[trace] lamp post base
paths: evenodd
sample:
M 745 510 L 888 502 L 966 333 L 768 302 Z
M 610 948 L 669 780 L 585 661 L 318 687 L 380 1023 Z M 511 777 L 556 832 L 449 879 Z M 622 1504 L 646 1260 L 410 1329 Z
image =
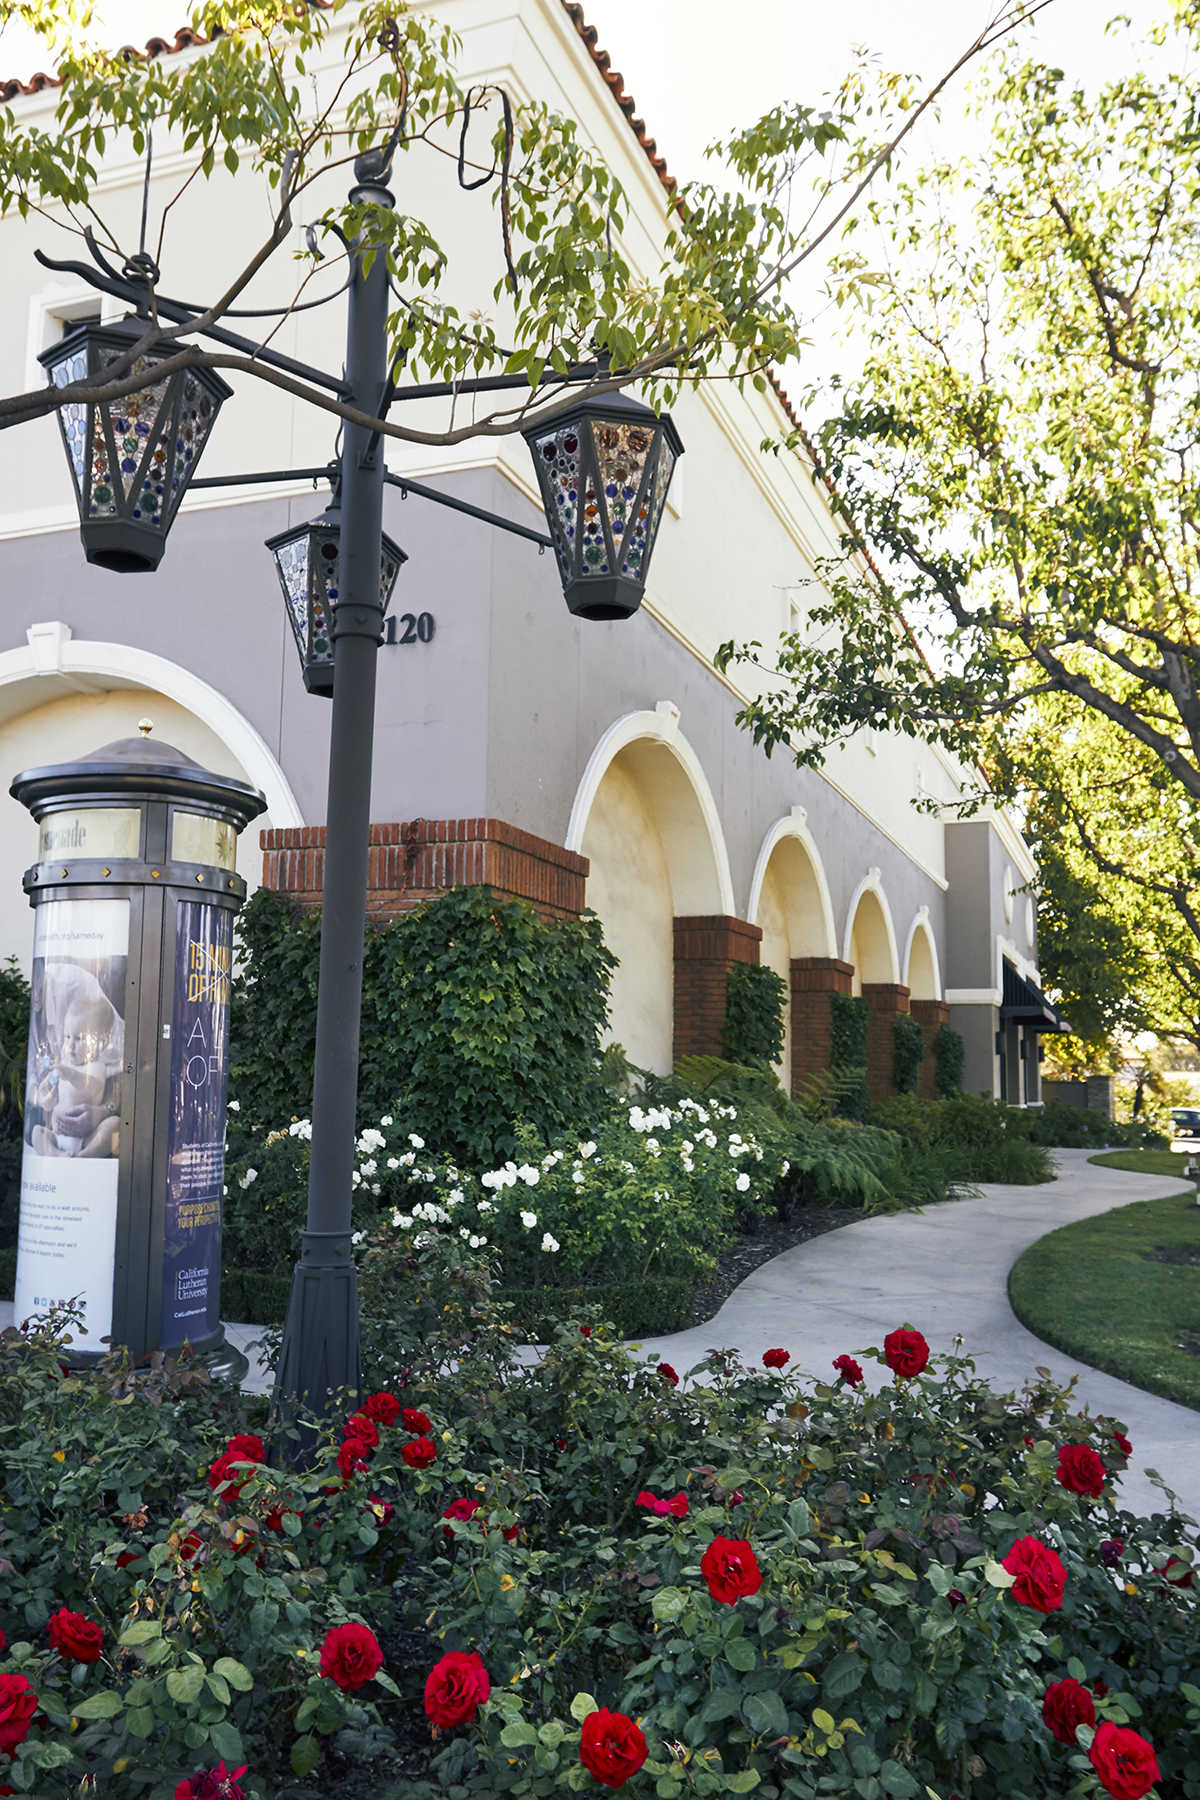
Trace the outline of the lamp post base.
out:
M 318 1415 L 329 1415 L 331 1399 L 345 1393 L 356 1406 L 360 1395 L 361 1374 L 356 1267 L 344 1249 L 339 1256 L 322 1233 L 303 1232 L 303 1252 L 294 1272 L 275 1391 L 275 1410 L 285 1416 L 299 1407 Z M 332 1260 L 316 1261 L 323 1252 L 327 1257 L 333 1251 Z M 345 1234 L 331 1235 L 346 1244 Z

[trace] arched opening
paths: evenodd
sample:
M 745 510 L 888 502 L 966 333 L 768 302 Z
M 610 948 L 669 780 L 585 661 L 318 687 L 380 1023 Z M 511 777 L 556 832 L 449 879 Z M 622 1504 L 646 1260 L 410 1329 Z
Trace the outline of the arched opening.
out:
M 633 715 L 650 723 L 647 734 L 638 735 L 625 720 L 607 734 L 590 761 L 577 800 L 567 844 L 590 859 L 586 901 L 601 919 L 607 944 L 619 961 L 612 983 L 609 1035 L 636 1065 L 669 1073 L 674 1055 L 674 919 L 679 916 L 727 914 L 733 911 L 727 859 L 712 797 L 694 754 L 677 731 L 677 716 L 670 714 Z
M 865 984 L 898 982 L 898 961 L 890 914 L 882 889 L 875 876 L 862 884 L 852 904 L 846 934 L 845 960 L 853 964 L 852 992 L 860 995 Z
M 784 1042 L 775 1073 L 790 1092 L 792 1077 L 791 963 L 799 957 L 835 958 L 836 946 L 828 885 L 816 846 L 802 821 L 794 817 L 775 826 L 764 844 L 752 886 L 749 919 L 763 930 L 759 960 L 774 970 L 785 983 Z
M 927 922 L 919 917 L 914 923 L 910 936 L 905 971 L 903 979 L 913 1001 L 938 1000 L 942 997 L 935 945 Z
M 155 737 L 176 747 L 202 765 L 253 783 L 267 794 L 270 810 L 239 839 L 238 868 L 252 890 L 262 875 L 258 829 L 302 823 L 300 812 L 280 767 L 257 732 L 225 698 L 179 666 L 130 646 L 73 640 L 67 627 L 56 624 L 31 628 L 28 648 L 0 654 L 0 845 L 0 955 L 14 954 L 27 965 L 32 945 L 31 915 L 20 881 L 25 870 L 36 858 L 38 830 L 27 810 L 6 794 L 10 779 L 22 769 L 70 761 L 117 739 L 136 735 L 139 719 L 151 718 Z

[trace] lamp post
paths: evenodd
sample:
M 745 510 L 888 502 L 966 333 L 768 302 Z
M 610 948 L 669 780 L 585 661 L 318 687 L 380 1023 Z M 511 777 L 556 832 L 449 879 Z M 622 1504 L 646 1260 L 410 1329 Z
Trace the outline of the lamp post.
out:
M 494 514 L 385 468 L 379 436 L 347 419 L 333 505 L 320 520 L 269 540 L 309 692 L 332 695 L 332 709 L 308 1208 L 289 1304 L 276 1390 L 276 1408 L 327 1411 L 334 1396 L 360 1386 L 356 1273 L 351 1253 L 353 1174 L 377 651 L 386 608 L 405 553 L 382 533 L 382 493 L 385 482 L 555 551 L 569 610 L 582 618 L 627 618 L 639 607 L 672 471 L 683 448 L 670 419 L 615 391 L 594 402 L 565 407 L 526 430 L 552 536 Z M 329 469 L 282 470 L 243 476 L 194 478 L 196 460 L 227 390 L 202 368 L 145 388 L 145 404 L 63 402 L 60 419 L 80 506 L 81 534 L 88 560 L 116 569 L 156 567 L 185 488 L 328 476 Z M 214 325 L 196 326 L 201 333 L 327 388 L 364 415 L 381 419 L 393 401 L 524 387 L 524 376 L 498 376 L 460 383 L 411 384 L 397 394 L 388 378 L 386 258 L 351 243 L 345 375 L 338 379 Z M 58 387 L 110 367 L 146 334 L 145 316 L 125 323 L 115 349 L 105 327 L 83 326 L 42 357 Z M 118 275 L 91 246 L 100 271 L 35 254 L 47 267 L 81 276 L 100 291 L 145 308 L 147 271 L 144 263 Z M 389 154 L 371 151 L 357 157 L 351 201 L 391 209 Z M 181 325 L 194 321 L 187 308 L 156 292 L 156 313 Z M 117 519 L 96 513 L 97 479 L 108 474 Z M 569 382 L 605 380 L 606 365 L 573 369 Z M 167 471 L 163 491 L 146 478 L 161 462 Z M 150 513 L 136 516 L 133 496 L 145 492 Z

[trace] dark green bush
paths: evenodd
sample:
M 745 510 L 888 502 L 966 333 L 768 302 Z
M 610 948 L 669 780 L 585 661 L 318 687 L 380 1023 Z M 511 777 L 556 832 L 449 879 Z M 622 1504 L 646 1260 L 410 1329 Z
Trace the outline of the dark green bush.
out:
M 726 1008 L 722 1034 L 722 1054 L 731 1063 L 770 1066 L 780 1059 L 784 1041 L 784 1011 L 788 986 L 774 970 L 764 964 L 736 964 L 729 970 L 726 985 Z
M 695 1292 L 695 1281 L 681 1276 L 649 1281 L 637 1280 L 601 1286 L 557 1289 L 503 1288 L 502 1296 L 510 1322 L 520 1339 L 545 1343 L 563 1323 L 598 1317 L 608 1321 L 621 1338 L 631 1338 L 672 1333 L 690 1326 Z
M 935 1065 L 934 1085 L 937 1098 L 949 1100 L 961 1092 L 965 1053 L 965 1046 L 962 1035 L 944 1023 L 935 1035 L 933 1046 Z
M 1047 1101 L 1042 1107 L 1030 1110 L 1030 1134 L 1033 1142 L 1058 1147 L 1116 1146 L 1133 1148 L 1152 1147 L 1167 1141 L 1139 1121 L 1118 1122 L 1101 1113 L 1071 1106 L 1059 1101 Z
M 830 1069 L 839 1080 L 841 1089 L 838 1111 L 847 1117 L 865 1120 L 869 1110 L 867 1080 L 869 1005 L 865 997 L 836 993 L 830 996 L 832 1019 Z
M 959 1182 L 1038 1183 L 1053 1179 L 1053 1168 L 1045 1146 L 1031 1141 L 1031 1122 L 1037 1114 L 976 1096 L 961 1095 L 949 1100 L 922 1101 L 913 1096 L 899 1096 L 872 1108 L 872 1121 L 893 1133 L 912 1151 L 935 1155 L 948 1179 Z
M 545 921 L 526 901 L 496 899 L 487 888 L 457 888 L 366 935 L 358 1116 L 364 1125 L 395 1109 L 447 1153 L 478 1164 L 510 1153 L 519 1119 L 549 1133 L 584 1115 L 600 1100 L 599 1041 L 607 1016 L 609 982 L 614 963 L 594 914 L 567 921 Z M 260 890 L 239 918 L 240 971 L 234 983 L 230 1088 L 240 1104 L 239 1130 L 276 1129 L 310 1112 L 319 924 L 317 913 Z
M 920 1023 L 908 1014 L 898 1014 L 893 1025 L 893 1085 L 897 1094 L 911 1094 L 917 1091 L 921 1066 L 925 1052 L 925 1035 Z

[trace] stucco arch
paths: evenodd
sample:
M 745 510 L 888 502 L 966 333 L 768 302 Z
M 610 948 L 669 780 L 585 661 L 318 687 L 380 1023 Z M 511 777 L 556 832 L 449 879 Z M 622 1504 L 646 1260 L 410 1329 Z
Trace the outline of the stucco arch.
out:
M 899 959 L 894 925 L 878 867 L 872 868 L 858 885 L 849 904 L 843 946 L 843 960 L 854 965 L 854 991 L 858 992 L 863 984 L 899 983 Z
M 608 728 L 590 757 L 577 793 L 566 844 L 589 858 L 587 901 L 603 923 L 606 941 L 618 960 L 611 988 L 610 1033 L 634 1063 L 666 1073 L 672 1065 L 674 1046 L 674 923 L 675 917 L 734 913 L 728 858 L 713 796 L 697 757 L 678 728 L 678 709 L 664 701 L 656 709 L 627 715 Z
M 284 774 L 260 735 L 225 697 L 180 666 L 133 646 L 72 639 L 68 626 L 55 622 L 31 627 L 26 647 L 0 653 L 0 833 L 0 953 L 26 957 L 32 940 L 27 903 L 21 889 L 21 872 L 36 858 L 37 830 L 27 811 L 3 792 L 20 768 L 73 759 L 117 738 L 132 735 L 141 714 L 153 718 L 158 735 L 203 764 L 260 786 L 268 799 L 268 813 L 238 841 L 238 868 L 250 887 L 257 887 L 261 872 L 258 827 L 302 824 L 300 811 Z
M 697 754 L 679 729 L 679 709 L 669 702 L 659 702 L 655 709 L 626 714 L 606 730 L 588 760 L 575 797 L 566 838 L 566 849 L 581 852 L 596 796 L 610 767 L 619 756 L 624 766 L 634 772 L 648 802 L 667 857 L 676 915 L 735 914 L 735 906 L 728 854 L 714 796 Z
M 930 926 L 927 907 L 922 906 L 914 917 L 909 929 L 902 965 L 903 971 L 902 980 L 909 989 L 912 1000 L 940 1000 L 942 996 L 940 969 L 936 943 Z
M 784 1037 L 776 1072 L 785 1088 L 791 1088 L 791 962 L 800 957 L 836 958 L 837 953 L 836 930 L 829 887 L 820 853 L 806 822 L 806 811 L 798 806 L 768 830 L 758 856 L 751 884 L 747 919 L 761 928 L 760 962 L 774 970 L 786 984 L 783 1013 Z

